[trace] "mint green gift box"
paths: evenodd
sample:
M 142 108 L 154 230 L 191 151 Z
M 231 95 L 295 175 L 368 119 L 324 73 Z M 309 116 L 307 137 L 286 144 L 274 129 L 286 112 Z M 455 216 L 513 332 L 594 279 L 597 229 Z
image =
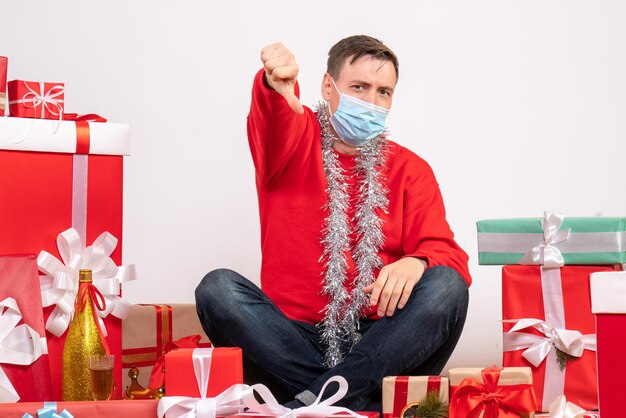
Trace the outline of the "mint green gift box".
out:
M 558 214 L 548 213 L 542 218 L 523 218 L 484 220 L 477 222 L 479 260 L 479 265 L 544 264 L 541 256 L 547 247 L 550 253 L 560 253 L 562 265 L 605 265 L 626 263 L 626 217 L 563 217 Z M 558 230 L 559 239 L 551 240 L 549 232 L 544 236 L 543 224 L 549 225 L 553 234 Z M 534 252 L 534 258 L 530 255 Z

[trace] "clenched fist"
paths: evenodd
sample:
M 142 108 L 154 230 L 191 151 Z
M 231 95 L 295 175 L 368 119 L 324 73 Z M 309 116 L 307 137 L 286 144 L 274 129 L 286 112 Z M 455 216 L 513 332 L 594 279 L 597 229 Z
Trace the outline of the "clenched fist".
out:
M 282 96 L 286 100 L 293 111 L 299 114 L 304 113 L 304 109 L 300 101 L 296 96 L 294 91 L 299 69 L 294 56 L 282 43 L 274 43 L 262 49 L 261 54 L 261 59 L 264 66 L 266 79 L 269 85 Z

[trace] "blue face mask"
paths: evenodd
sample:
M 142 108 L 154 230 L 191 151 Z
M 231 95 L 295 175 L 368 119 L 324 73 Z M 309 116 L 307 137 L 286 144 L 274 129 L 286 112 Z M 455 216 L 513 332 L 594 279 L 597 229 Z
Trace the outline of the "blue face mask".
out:
M 333 127 L 343 142 L 354 147 L 359 147 L 364 145 L 384 131 L 386 127 L 386 118 L 389 110 L 340 92 L 332 78 L 331 80 L 335 88 L 340 95 L 340 99 L 338 107 L 334 114 L 332 114 L 330 120 Z

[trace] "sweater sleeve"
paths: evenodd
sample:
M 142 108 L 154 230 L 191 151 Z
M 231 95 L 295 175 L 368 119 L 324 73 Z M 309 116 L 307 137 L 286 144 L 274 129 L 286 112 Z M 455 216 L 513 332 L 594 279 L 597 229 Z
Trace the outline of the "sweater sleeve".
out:
M 300 115 L 295 113 L 281 95 L 269 87 L 264 80 L 264 69 L 257 73 L 253 84 L 251 105 L 247 121 L 248 140 L 255 168 L 257 184 L 269 189 L 280 174 L 292 156 L 299 145 L 305 145 L 302 141 L 311 141 L 313 137 L 310 131 L 314 128 L 310 124 L 312 112 L 308 107 L 304 107 L 304 114 Z M 296 83 L 295 94 L 299 98 L 299 87 Z
M 454 269 L 471 285 L 471 278 L 468 267 L 468 256 L 457 243 L 446 219 L 445 209 L 439 186 L 429 165 L 421 159 L 421 165 L 414 167 L 414 175 L 410 178 L 404 191 L 405 209 L 403 232 L 403 243 L 404 257 L 415 257 L 423 259 L 428 263 L 428 268 L 443 264 Z

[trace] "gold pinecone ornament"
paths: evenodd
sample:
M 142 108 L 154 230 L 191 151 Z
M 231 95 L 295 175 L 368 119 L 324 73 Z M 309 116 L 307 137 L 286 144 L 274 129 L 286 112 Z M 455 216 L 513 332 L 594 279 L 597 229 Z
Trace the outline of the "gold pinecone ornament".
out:
M 401 418 L 448 418 L 448 405 L 440 400 L 440 395 L 438 390 L 433 390 L 426 394 L 425 398 L 416 403 L 409 404 L 401 411 Z

